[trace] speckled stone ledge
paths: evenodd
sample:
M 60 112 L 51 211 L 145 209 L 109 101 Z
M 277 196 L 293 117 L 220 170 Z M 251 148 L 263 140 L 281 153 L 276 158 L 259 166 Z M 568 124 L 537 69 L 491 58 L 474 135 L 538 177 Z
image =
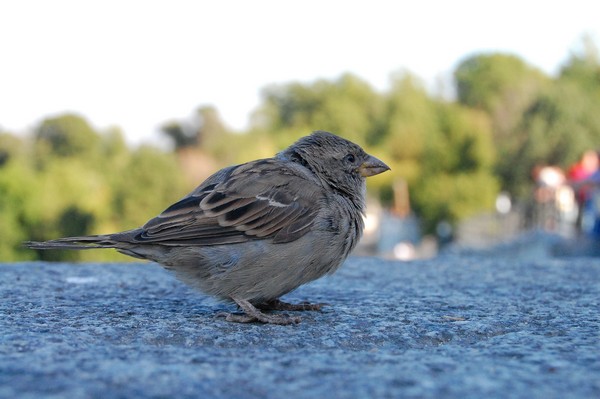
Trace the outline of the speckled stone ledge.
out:
M 215 316 L 219 311 L 234 311 L 234 306 L 214 301 L 190 289 L 155 264 L 73 264 L 39 263 L 0 264 L 0 398 L 43 398 L 60 397 L 297 398 L 331 397 L 340 398 L 391 397 L 471 398 L 600 398 L 600 258 L 579 258 L 518 261 L 492 257 L 451 255 L 427 261 L 404 263 L 371 258 L 351 258 L 334 276 L 312 283 L 287 296 L 285 300 L 326 302 L 331 305 L 323 312 L 303 313 L 301 325 L 285 326 L 229 323 Z

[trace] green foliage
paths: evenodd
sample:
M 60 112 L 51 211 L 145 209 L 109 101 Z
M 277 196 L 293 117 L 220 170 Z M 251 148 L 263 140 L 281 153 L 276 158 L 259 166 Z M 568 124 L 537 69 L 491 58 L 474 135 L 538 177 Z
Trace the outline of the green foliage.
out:
M 430 96 L 418 78 L 405 71 L 392 75 L 389 90 L 382 93 L 376 91 L 365 81 L 351 74 L 343 74 L 338 79 L 270 86 L 263 91 L 263 101 L 253 118 L 253 126 L 246 132 L 235 133 L 227 130 L 214 107 L 200 107 L 189 120 L 169 122 L 162 131 L 173 140 L 175 151 L 170 154 L 152 147 L 128 148 L 121 131 L 115 128 L 99 133 L 80 115 L 66 114 L 46 119 L 35 129 L 31 138 L 22 138 L 3 132 L 0 137 L 0 260 L 46 259 L 61 260 L 125 260 L 113 251 L 51 252 L 32 252 L 21 247 L 22 240 L 43 240 L 70 235 L 98 234 L 135 228 L 176 200 L 219 167 L 270 156 L 312 130 L 329 130 L 356 142 L 391 166 L 393 171 L 368 179 L 369 192 L 391 206 L 394 199 L 393 187 L 400 182 L 408 184 L 412 206 L 423 222 L 424 231 L 432 232 L 440 221 L 455 223 L 475 213 L 490 209 L 500 188 L 520 196 L 530 195 L 532 168 L 549 163 L 566 168 L 585 150 L 597 149 L 600 138 L 600 65 L 597 47 L 588 39 L 584 39 L 582 48 L 571 55 L 556 78 L 550 78 L 512 54 L 477 54 L 464 59 L 455 70 L 457 102 L 447 102 Z
M 45 119 L 36 131 L 36 140 L 41 147 L 47 147 L 54 156 L 63 157 L 75 156 L 79 157 L 92 154 L 98 146 L 100 139 L 98 135 L 85 119 L 77 115 L 67 114 L 58 117 Z
M 322 79 L 311 84 L 293 83 L 282 86 L 274 86 L 266 89 L 263 94 L 265 103 L 262 108 L 259 118 L 263 129 L 279 136 L 285 136 L 286 140 L 291 136 L 295 139 L 313 130 L 325 130 L 335 132 L 342 132 L 346 138 L 359 143 L 364 142 L 366 137 L 374 133 L 378 121 L 381 115 L 383 102 L 381 97 L 365 82 L 353 75 L 345 74 L 333 83 Z
M 512 151 L 518 137 L 513 133 L 520 122 L 523 113 L 529 107 L 543 89 L 549 85 L 549 79 L 538 70 L 528 65 L 522 60 L 514 55 L 500 54 L 478 54 L 465 59 L 457 68 L 455 74 L 458 102 L 471 108 L 480 109 L 488 114 L 492 124 L 494 141 L 500 152 L 507 151 Z
M 185 194 L 187 188 L 182 181 L 176 158 L 173 153 L 166 153 L 153 148 L 142 147 L 133 151 L 126 146 L 121 133 L 118 129 L 111 129 L 103 134 L 97 132 L 82 118 L 69 115 L 44 120 L 36 130 L 33 139 L 20 139 L 16 136 L 0 135 L 0 154 L 5 154 L 4 161 L 0 166 L 0 237 L 0 260 L 42 259 L 47 260 L 123 260 L 130 259 L 111 251 L 101 251 L 93 253 L 88 251 L 45 251 L 33 252 L 22 247 L 21 242 L 27 240 L 45 240 L 59 237 L 106 233 L 138 227 L 154 215 Z
M 458 101 L 469 107 L 482 109 L 488 112 L 492 113 L 508 101 L 516 102 L 521 105 L 527 103 L 536 90 L 536 86 L 542 85 L 546 79 L 541 72 L 529 66 L 521 59 L 513 55 L 495 53 L 497 54 L 482 54 L 471 56 L 460 63 L 454 74 L 456 81 Z
M 21 242 L 31 238 L 29 234 L 39 218 L 40 212 L 39 206 L 41 201 L 37 198 L 36 191 L 39 181 L 33 171 L 25 166 L 23 160 L 16 157 L 11 159 L 0 167 L 0 238 L 0 260 L 29 260 L 34 258 L 34 254 L 21 247 Z
M 521 139 L 519 145 L 514 152 L 505 154 L 505 161 L 499 164 L 499 173 L 509 189 L 517 194 L 524 195 L 529 192 L 529 175 L 535 166 L 550 165 L 556 165 L 566 169 L 580 157 L 583 152 L 590 149 L 596 149 L 600 140 L 600 116 L 598 112 L 600 102 L 587 95 L 579 88 L 570 81 L 556 83 L 552 89 L 541 95 L 523 115 L 518 132 Z
M 437 109 L 437 129 L 427 142 L 421 160 L 422 169 L 420 176 L 412 185 L 413 201 L 416 210 L 422 219 L 425 231 L 432 232 L 440 221 L 446 221 L 453 224 L 466 217 L 491 208 L 498 192 L 498 183 L 492 171 L 495 155 L 488 118 L 480 112 L 460 107 L 456 105 L 439 103 Z
M 292 139 L 316 129 L 329 130 L 362 144 L 366 144 L 369 151 L 385 160 L 393 171 L 369 180 L 371 192 L 378 192 L 381 199 L 389 204 L 393 198 L 392 187 L 398 179 L 408 181 L 413 203 L 423 221 L 427 231 L 431 231 L 440 220 L 455 222 L 462 218 L 491 207 L 499 186 L 492 173 L 495 155 L 489 119 L 484 113 L 432 99 L 414 76 L 403 72 L 394 76 L 389 93 L 377 94 L 365 83 L 351 75 L 345 75 L 333 82 L 320 81 L 310 84 L 295 83 L 269 89 L 264 93 L 265 103 L 262 109 L 260 130 L 265 131 L 287 145 Z M 430 192 L 432 185 L 436 188 L 434 193 Z
M 24 148 L 23 141 L 17 137 L 7 133 L 0 133 L 0 168 L 15 157 L 23 154 Z
M 597 98 L 600 94 L 600 52 L 598 48 L 591 38 L 587 36 L 583 38 L 581 49 L 573 54 L 566 64 L 562 68 L 559 80 L 572 82 L 576 84 L 589 95 Z
M 125 173 L 121 173 L 121 179 L 117 182 L 112 199 L 111 207 L 114 211 L 114 217 L 118 218 L 118 223 L 128 229 L 137 227 L 166 208 L 166 207 L 185 194 L 184 185 L 176 160 L 172 155 L 148 146 L 143 146 L 132 153 L 128 163 L 125 168 Z
M 555 165 L 565 168 L 572 163 L 586 150 L 597 148 L 600 136 L 600 64 L 596 47 L 588 39 L 583 42 L 583 50 L 573 54 L 565 64 L 558 79 L 551 80 L 515 56 L 499 54 L 477 55 L 468 58 L 459 65 L 455 72 L 459 102 L 469 107 L 483 110 L 490 118 L 497 155 L 495 170 L 504 189 L 521 198 L 531 193 L 531 174 L 534 166 Z

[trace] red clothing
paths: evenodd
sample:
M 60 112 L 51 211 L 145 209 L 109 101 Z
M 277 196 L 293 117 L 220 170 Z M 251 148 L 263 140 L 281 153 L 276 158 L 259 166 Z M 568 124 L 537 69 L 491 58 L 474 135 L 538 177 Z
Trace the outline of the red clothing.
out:
M 568 172 L 568 177 L 570 181 L 575 182 L 580 182 L 584 181 L 593 175 L 595 171 L 585 167 L 585 166 L 582 162 L 578 162 L 571 167 Z M 591 192 L 590 186 L 587 184 L 583 184 L 576 189 L 576 197 L 579 204 L 582 204 L 588 200 L 590 196 Z
M 591 171 L 585 168 L 581 163 L 577 163 L 570 168 L 568 172 L 568 176 L 569 180 L 574 181 L 579 181 L 584 180 L 591 176 L 591 175 L 595 171 Z

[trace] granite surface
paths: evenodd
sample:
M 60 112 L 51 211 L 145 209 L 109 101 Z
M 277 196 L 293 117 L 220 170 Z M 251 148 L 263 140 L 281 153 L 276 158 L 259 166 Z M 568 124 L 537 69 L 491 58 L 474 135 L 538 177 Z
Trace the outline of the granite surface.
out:
M 216 316 L 217 312 L 237 310 L 231 305 L 217 302 L 188 288 L 156 264 L 88 264 L 32 263 L 0 264 L 0 398 L 154 398 L 165 397 L 192 398 L 365 398 L 369 397 L 446 398 L 600 398 L 600 258 L 516 260 L 496 255 L 448 255 L 429 260 L 404 263 L 373 258 L 350 258 L 337 274 L 303 287 L 283 299 L 329 303 L 323 312 L 302 313 L 302 324 L 287 326 L 229 323 Z

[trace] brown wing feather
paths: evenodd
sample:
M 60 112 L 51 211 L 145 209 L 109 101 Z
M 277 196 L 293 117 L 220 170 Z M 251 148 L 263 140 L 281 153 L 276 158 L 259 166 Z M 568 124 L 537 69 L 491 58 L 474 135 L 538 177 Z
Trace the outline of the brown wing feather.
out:
M 137 235 L 136 241 L 166 245 L 217 245 L 243 242 L 253 239 L 271 239 L 275 242 L 288 242 L 296 240 L 306 233 L 312 225 L 316 216 L 315 201 L 323 192 L 317 184 L 274 159 L 267 159 L 253 162 L 229 169 L 226 174 L 221 174 L 219 182 L 209 179 L 189 196 L 174 204 L 144 226 L 141 233 Z

